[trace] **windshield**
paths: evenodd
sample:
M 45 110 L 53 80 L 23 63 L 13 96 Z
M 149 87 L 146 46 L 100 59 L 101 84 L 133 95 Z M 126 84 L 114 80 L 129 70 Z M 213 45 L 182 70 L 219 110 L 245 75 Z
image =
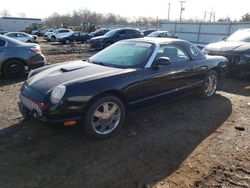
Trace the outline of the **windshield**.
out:
M 241 30 L 237 31 L 229 36 L 226 40 L 226 41 L 231 42 L 250 42 L 250 30 Z
M 109 37 L 114 35 L 117 31 L 118 30 L 112 30 L 110 31 L 105 34 L 104 35 L 104 36 L 108 36 Z
M 155 45 L 150 43 L 142 42 L 119 42 L 103 50 L 95 55 L 89 59 L 90 62 L 107 66 L 123 68 L 138 68 L 144 66 L 146 62 L 147 62 L 153 51 Z
M 160 31 L 157 31 L 153 32 L 146 36 L 149 37 L 157 37 L 162 33 Z

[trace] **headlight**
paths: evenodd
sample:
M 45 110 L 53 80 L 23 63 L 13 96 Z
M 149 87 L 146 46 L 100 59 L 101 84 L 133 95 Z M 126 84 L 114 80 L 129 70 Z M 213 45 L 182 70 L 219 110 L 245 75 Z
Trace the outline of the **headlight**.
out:
M 59 103 L 60 99 L 61 100 L 65 93 L 66 89 L 67 88 L 63 85 L 59 85 L 61 86 L 57 86 L 53 89 L 50 97 L 51 103 L 55 104 Z
M 250 54 L 245 54 L 245 57 L 250 58 Z

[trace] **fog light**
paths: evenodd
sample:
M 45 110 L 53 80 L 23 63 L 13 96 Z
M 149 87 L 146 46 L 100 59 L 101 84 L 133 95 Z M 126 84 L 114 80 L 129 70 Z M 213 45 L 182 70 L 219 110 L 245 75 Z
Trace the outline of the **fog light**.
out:
M 74 121 L 66 121 L 65 123 L 64 121 L 64 126 L 72 126 L 76 124 L 78 122 Z

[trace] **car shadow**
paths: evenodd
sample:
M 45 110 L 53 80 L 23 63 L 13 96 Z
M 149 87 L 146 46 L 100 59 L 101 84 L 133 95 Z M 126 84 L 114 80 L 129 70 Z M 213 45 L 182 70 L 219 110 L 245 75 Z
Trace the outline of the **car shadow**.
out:
M 2 75 L 0 75 L 0 87 L 6 86 L 9 85 L 14 84 L 25 81 L 27 79 L 28 75 L 28 73 L 25 74 L 25 75 L 20 78 L 15 79 L 13 78 L 14 79 L 10 78 L 6 78 Z
M 86 138 L 79 128 L 74 128 L 66 131 L 59 128 L 51 129 L 33 121 L 24 121 L 4 129 L 0 131 L 0 175 L 0 186 L 5 187 L 115 187 L 119 188 L 138 187 L 142 187 L 148 184 L 153 184 L 165 178 L 178 168 L 183 161 L 193 152 L 198 145 L 226 121 L 231 114 L 232 110 L 232 105 L 230 100 L 220 95 L 216 95 L 214 98 L 207 100 L 198 100 L 193 97 L 184 98 L 174 103 L 166 103 L 162 99 L 158 104 L 135 111 L 127 118 L 125 125 L 116 137 L 106 140 L 96 141 Z
M 250 77 L 246 77 L 242 78 L 238 77 L 235 77 L 231 78 L 227 78 L 222 81 L 222 84 L 220 90 L 225 91 L 225 92 L 239 95 L 246 96 L 250 96 Z

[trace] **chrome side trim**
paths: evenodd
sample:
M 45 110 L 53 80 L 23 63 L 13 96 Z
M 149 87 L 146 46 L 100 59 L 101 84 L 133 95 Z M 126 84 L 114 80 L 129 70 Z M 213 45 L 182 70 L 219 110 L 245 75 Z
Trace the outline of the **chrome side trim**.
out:
M 149 60 L 145 66 L 145 68 L 150 68 L 157 54 L 160 47 L 161 46 L 157 43 L 155 43 L 156 46 L 154 51 Z

